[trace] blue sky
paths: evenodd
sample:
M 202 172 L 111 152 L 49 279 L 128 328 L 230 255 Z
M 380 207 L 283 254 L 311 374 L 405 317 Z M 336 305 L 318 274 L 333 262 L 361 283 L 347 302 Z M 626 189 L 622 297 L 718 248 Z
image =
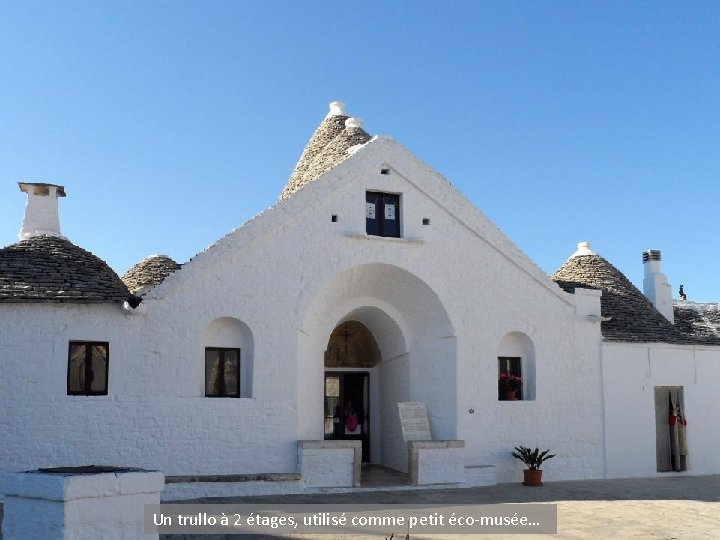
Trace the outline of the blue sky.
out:
M 69 196 L 61 201 L 62 232 L 75 243 L 101 256 L 120 274 L 149 253 L 163 253 L 183 262 L 276 201 L 309 136 L 325 115 L 328 101 L 345 100 L 350 114 L 364 118 L 367 132 L 392 136 L 450 180 L 548 274 L 557 269 L 584 239 L 638 285 L 642 284 L 641 252 L 650 248 L 663 250 L 663 268 L 675 291 L 682 282 L 690 299 L 720 301 L 718 274 L 720 139 L 720 4 L 715 2 L 481 2 L 324 2 L 222 1 L 192 2 L 7 1 L 0 3 L 0 245 L 16 242 L 26 199 L 16 182 L 49 182 L 64 185 Z

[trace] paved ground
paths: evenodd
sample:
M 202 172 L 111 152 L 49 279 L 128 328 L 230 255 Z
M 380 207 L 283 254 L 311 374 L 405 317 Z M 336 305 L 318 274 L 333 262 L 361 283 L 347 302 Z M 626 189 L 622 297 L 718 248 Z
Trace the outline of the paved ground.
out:
M 552 482 L 536 488 L 526 487 L 519 484 L 505 484 L 494 487 L 464 489 L 370 492 L 204 499 L 192 502 L 245 504 L 250 503 L 290 504 L 294 503 L 381 504 L 429 503 L 434 504 L 485 504 L 534 502 L 558 504 L 558 535 L 457 535 L 444 538 L 464 539 L 517 540 L 524 537 L 537 539 L 631 539 L 676 540 L 720 540 L 720 476 L 671 476 L 662 478 Z M 162 540 L 216 540 L 234 538 L 246 540 L 277 538 L 272 536 L 254 536 L 164 535 Z M 343 536 L 343 540 L 376 539 L 384 537 Z M 327 536 L 305 536 L 297 538 L 330 538 Z M 410 538 L 429 538 L 418 535 Z
M 533 502 L 558 504 L 558 535 L 461 535 L 446 537 L 456 539 L 517 540 L 524 537 L 536 539 L 559 539 L 720 540 L 720 476 L 674 476 L 660 478 L 561 482 L 551 482 L 537 488 L 525 487 L 519 484 L 505 484 L 494 487 L 466 489 L 391 491 L 205 499 L 192 502 L 245 504 L 250 503 L 291 504 L 295 503 L 380 504 L 428 503 L 433 504 L 484 504 Z M 270 536 L 163 535 L 162 540 L 215 540 L 235 538 L 242 540 L 268 539 L 277 538 Z M 378 536 L 370 537 L 344 536 L 342 540 L 383 539 Z M 305 536 L 303 538 L 331 538 L 327 536 Z M 429 538 L 417 535 L 410 539 Z

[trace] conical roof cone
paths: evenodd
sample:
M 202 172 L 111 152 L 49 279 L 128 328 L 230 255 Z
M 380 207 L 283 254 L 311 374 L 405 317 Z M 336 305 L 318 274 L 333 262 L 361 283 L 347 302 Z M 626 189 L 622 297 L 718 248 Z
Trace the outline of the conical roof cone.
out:
M 350 147 L 367 142 L 371 137 L 351 119 L 350 126 L 345 126 L 349 118 L 345 113 L 344 104 L 340 102 L 331 102 L 328 114 L 313 134 L 305 148 L 287 184 L 281 193 L 280 200 L 285 199 L 301 188 L 314 180 L 319 176 L 342 161 L 348 156 L 347 151 Z
M 658 312 L 645 296 L 628 280 L 626 276 L 604 258 L 590 251 L 580 249 L 571 257 L 550 277 L 565 290 L 580 288 L 600 289 L 602 293 L 601 300 L 601 312 L 604 317 L 610 317 L 610 320 L 602 322 L 602 333 L 605 339 L 612 341 L 663 342 L 683 341 L 683 338 L 670 322 Z

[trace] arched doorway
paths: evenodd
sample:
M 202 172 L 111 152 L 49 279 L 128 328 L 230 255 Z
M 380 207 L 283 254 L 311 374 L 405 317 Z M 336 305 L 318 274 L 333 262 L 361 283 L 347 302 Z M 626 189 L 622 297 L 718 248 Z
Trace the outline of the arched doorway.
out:
M 362 440 L 362 453 L 364 462 L 371 461 L 370 432 L 371 405 L 370 395 L 371 373 L 381 358 L 379 347 L 371 331 L 359 321 L 349 320 L 337 326 L 330 336 L 324 358 L 325 375 L 324 384 L 324 439 L 329 440 Z
M 404 472 L 408 471 L 408 453 L 400 422 L 398 402 L 424 402 L 427 407 L 433 437 L 440 440 L 457 438 L 457 380 L 456 373 L 457 345 L 452 324 L 440 299 L 431 287 L 417 276 L 396 266 L 380 263 L 371 263 L 357 266 L 338 273 L 309 297 L 302 326 L 298 331 L 298 366 L 297 377 L 298 399 L 298 440 L 316 440 L 325 436 L 325 422 L 330 413 L 325 397 L 325 375 L 327 371 L 345 373 L 368 371 L 369 399 L 369 456 L 363 456 L 371 462 Z M 373 367 L 326 367 L 324 359 L 335 363 L 334 345 L 344 353 L 344 323 L 353 321 L 360 323 L 370 332 L 380 354 Z M 352 339 L 348 336 L 348 348 L 350 352 Z

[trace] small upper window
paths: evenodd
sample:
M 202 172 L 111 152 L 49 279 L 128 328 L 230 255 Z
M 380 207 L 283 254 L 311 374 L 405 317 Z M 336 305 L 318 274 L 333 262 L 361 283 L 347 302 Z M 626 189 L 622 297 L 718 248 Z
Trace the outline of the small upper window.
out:
M 72 341 L 69 345 L 67 388 L 67 395 L 108 395 L 108 388 L 109 343 L 105 342 L 88 342 Z
M 240 348 L 229 348 L 207 347 L 205 350 L 205 393 L 206 397 L 240 397 Z
M 389 237 L 400 237 L 400 195 L 377 192 L 366 192 L 366 234 L 371 235 Z

